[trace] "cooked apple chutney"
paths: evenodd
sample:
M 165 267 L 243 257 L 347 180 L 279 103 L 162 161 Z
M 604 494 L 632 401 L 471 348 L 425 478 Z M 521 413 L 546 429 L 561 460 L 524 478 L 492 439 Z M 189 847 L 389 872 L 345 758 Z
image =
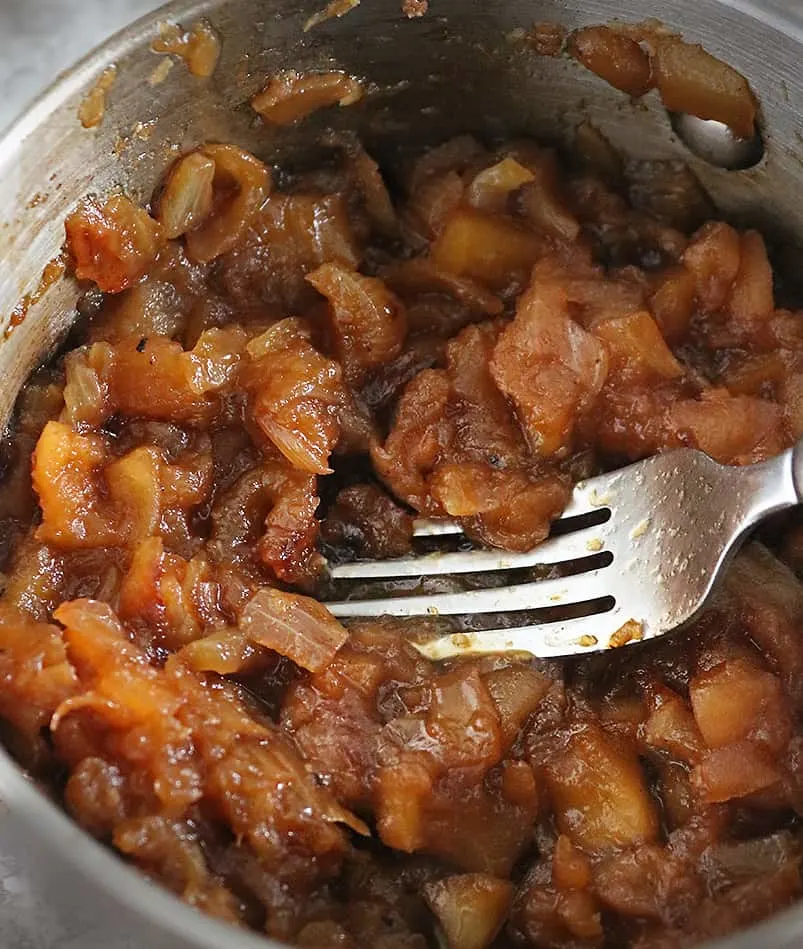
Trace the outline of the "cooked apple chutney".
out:
M 690 632 L 566 663 L 493 657 L 434 664 L 410 644 L 429 622 L 363 621 L 342 626 L 319 601 L 328 561 L 401 556 L 412 551 L 414 515 L 456 517 L 473 543 L 525 551 L 545 539 L 577 480 L 659 451 L 691 445 L 728 464 L 750 464 L 779 452 L 803 433 L 803 314 L 779 306 L 764 239 L 719 221 L 695 179 L 681 165 L 606 161 L 595 176 L 580 159 L 605 148 L 586 126 L 572 162 L 527 140 L 491 147 L 465 136 L 432 148 L 397 174 L 392 195 L 374 160 L 350 137 L 330 142 L 332 160 L 313 172 L 276 172 L 233 145 L 202 145 L 173 164 L 148 210 L 119 194 L 85 201 L 67 221 L 67 246 L 77 278 L 87 285 L 76 330 L 62 354 L 30 379 L 20 396 L 0 497 L 5 586 L 0 605 L 0 709 L 5 743 L 83 828 L 141 870 L 208 914 L 304 947 L 395 949 L 518 947 L 684 947 L 765 918 L 799 897 L 803 798 L 803 534 L 788 522 L 744 549 L 709 610 Z

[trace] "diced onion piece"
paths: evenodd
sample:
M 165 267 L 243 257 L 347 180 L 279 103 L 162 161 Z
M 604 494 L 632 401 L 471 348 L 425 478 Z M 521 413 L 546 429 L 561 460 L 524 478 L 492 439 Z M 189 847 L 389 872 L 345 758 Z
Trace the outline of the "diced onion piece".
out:
M 348 106 L 358 101 L 363 96 L 363 88 L 357 80 L 341 72 L 316 73 L 302 74 L 294 70 L 287 70 L 273 77 L 262 91 L 252 99 L 252 106 L 266 122 L 276 125 L 291 125 L 308 116 L 319 109 L 335 105 Z
M 513 893 L 513 885 L 508 881 L 477 873 L 451 876 L 437 882 L 428 884 L 424 888 L 425 898 L 430 908 L 437 918 L 449 949 L 487 949 L 500 929 L 508 913 Z
M 509 196 L 525 184 L 534 180 L 533 173 L 513 158 L 507 157 L 480 172 L 472 180 L 467 193 L 468 201 L 475 208 L 492 213 L 504 211 Z
M 73 425 L 85 425 L 95 428 L 99 427 L 106 419 L 109 410 L 108 401 L 108 387 L 101 380 L 97 371 L 90 363 L 86 348 L 71 351 L 65 358 L 64 363 L 66 374 L 66 383 L 64 389 L 64 419 Z
M 297 406 L 299 414 L 291 424 L 280 422 L 266 407 L 258 395 L 255 405 L 254 416 L 259 426 L 292 466 L 302 471 L 318 474 L 331 474 L 332 470 L 327 464 L 329 453 L 339 437 L 340 427 L 334 416 L 316 411 L 301 404 Z M 301 416 L 307 416 L 302 430 L 298 426 Z
M 272 184 L 269 170 L 264 164 L 247 152 L 232 145 L 215 144 L 203 146 L 198 153 L 214 162 L 213 195 L 215 206 L 213 212 L 203 224 L 185 235 L 188 256 L 200 263 L 207 263 L 229 251 L 237 242 L 270 193 Z
M 330 19 L 342 17 L 355 8 L 359 6 L 360 0 L 330 0 L 326 7 L 317 13 L 308 18 L 304 25 L 303 30 L 306 33 L 314 27 Z
M 691 114 L 702 119 L 718 121 L 728 126 L 738 138 L 752 138 L 755 133 L 757 107 L 755 98 L 746 79 L 734 69 L 707 52 L 700 46 L 686 43 L 676 37 L 664 37 L 658 41 L 652 61 L 657 86 L 664 104 L 671 111 Z
M 253 641 L 269 648 L 290 659 L 301 667 L 317 673 L 325 669 L 348 638 L 348 632 L 322 604 L 310 598 L 273 589 L 264 589 L 255 594 L 243 611 L 241 619 L 241 626 Z
M 213 203 L 213 185 L 215 174 L 215 163 L 212 158 L 199 152 L 193 152 L 180 159 L 170 171 L 158 203 L 158 219 L 162 225 L 166 236 L 171 239 L 179 237 L 203 223 L 211 212 Z
M 302 319 L 295 317 L 289 317 L 274 324 L 263 333 L 248 342 L 246 348 L 249 355 L 254 359 L 259 359 L 268 354 L 282 349 L 299 337 L 308 340 L 312 337 L 309 327 Z
M 259 645 L 255 644 L 245 630 L 226 628 L 189 643 L 182 648 L 178 656 L 197 672 L 212 672 L 222 675 L 232 675 L 248 669 L 249 663 L 263 651 Z
M 152 42 L 153 52 L 173 54 L 184 60 L 191 74 L 199 78 L 208 78 L 214 73 L 219 60 L 221 49 L 221 42 L 215 31 L 207 21 L 203 19 L 194 25 L 190 31 L 184 31 L 179 25 L 167 22 L 159 23 L 159 37 Z

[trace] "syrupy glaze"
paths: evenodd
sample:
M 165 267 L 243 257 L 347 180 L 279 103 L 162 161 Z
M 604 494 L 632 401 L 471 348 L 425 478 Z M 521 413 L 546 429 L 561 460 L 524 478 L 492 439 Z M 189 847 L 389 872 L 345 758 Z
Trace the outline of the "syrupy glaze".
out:
M 779 451 L 803 432 L 803 324 L 800 313 L 777 307 L 763 238 L 719 222 L 696 182 L 682 166 L 604 162 L 605 180 L 528 141 L 487 147 L 465 136 L 432 149 L 407 168 L 393 200 L 374 161 L 351 138 L 336 142 L 330 164 L 274 185 L 271 170 L 234 146 L 205 145 L 172 167 L 149 213 L 121 196 L 83 204 L 66 224 L 75 273 L 90 284 L 82 327 L 63 356 L 31 378 L 21 395 L 0 498 L 5 589 L 0 606 L 0 710 L 6 743 L 86 830 L 189 902 L 215 916 L 303 946 L 386 949 L 521 947 L 684 946 L 746 926 L 798 898 L 803 788 L 803 593 L 795 572 L 803 567 L 800 533 L 790 528 L 744 550 L 707 614 L 684 636 L 564 663 L 493 658 L 433 665 L 409 644 L 431 622 L 362 621 L 345 628 L 315 600 L 329 559 L 400 556 L 411 551 L 413 513 L 458 518 L 473 541 L 523 551 L 543 540 L 578 478 L 675 446 L 697 446 L 726 464 L 754 463 Z M 584 152 L 605 150 L 586 127 Z

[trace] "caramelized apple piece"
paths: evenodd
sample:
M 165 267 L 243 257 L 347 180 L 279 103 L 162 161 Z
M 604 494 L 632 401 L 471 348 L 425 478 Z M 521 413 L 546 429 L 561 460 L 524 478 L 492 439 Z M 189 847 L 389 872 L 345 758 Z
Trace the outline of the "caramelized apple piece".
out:
M 512 898 L 513 888 L 510 882 L 481 874 L 468 874 L 448 877 L 425 888 L 425 899 L 437 918 L 449 949 L 487 949 L 500 929 L 507 914 Z
M 643 96 L 652 86 L 652 70 L 649 57 L 636 42 L 616 30 L 603 26 L 584 27 L 572 34 L 569 39 L 569 52 L 588 69 L 615 88 L 635 97 Z
M 339 409 L 344 400 L 340 365 L 322 356 L 309 342 L 303 323 L 289 319 L 277 324 L 248 346 L 253 359 L 243 374 L 242 385 L 252 396 L 252 414 L 259 428 L 292 465 L 305 472 L 329 474 L 328 457 L 340 437 Z
M 650 841 L 656 838 L 658 831 L 657 815 L 637 759 L 633 753 L 617 746 L 596 726 L 586 726 L 571 736 L 564 747 L 547 765 L 546 774 L 559 828 L 576 844 L 587 850 L 596 851 Z
M 650 308 L 666 341 L 671 344 L 680 342 L 686 336 L 693 314 L 696 291 L 696 281 L 691 271 L 682 266 L 667 269 L 657 277 L 650 300 Z
M 744 464 L 766 459 L 779 452 L 783 442 L 781 409 L 776 404 L 767 400 L 745 396 L 732 396 L 721 390 L 709 390 L 698 400 L 680 400 L 670 409 L 672 422 L 679 432 L 689 433 L 695 446 L 704 451 L 717 461 L 726 464 Z
M 631 365 L 663 378 L 676 378 L 683 374 L 683 369 L 667 345 L 654 319 L 644 310 L 617 317 L 609 317 L 601 320 L 593 327 L 594 334 L 610 344 L 613 351 Z
M 417 375 L 407 388 L 398 406 L 396 421 L 383 447 L 375 446 L 372 450 L 372 460 L 379 475 L 395 495 L 421 512 L 436 512 L 438 507 L 430 497 L 426 479 L 437 464 L 441 454 L 451 441 L 453 424 L 446 414 L 450 393 L 449 379 L 442 370 L 425 370 Z
M 352 380 L 357 381 L 369 371 L 391 360 L 401 352 L 406 332 L 406 319 L 403 305 L 378 278 L 362 276 L 330 262 L 307 276 L 307 280 L 329 301 L 333 327 L 340 360 Z
M 718 121 L 728 126 L 738 138 L 750 138 L 754 135 L 757 109 L 756 101 L 746 79 L 734 69 L 705 51 L 701 46 L 686 43 L 676 37 L 668 36 L 658 40 L 652 61 L 656 85 L 667 110 L 691 114 L 703 119 Z
M 774 786 L 781 780 L 782 775 L 771 753 L 761 746 L 749 741 L 740 741 L 715 748 L 705 754 L 693 773 L 693 784 L 701 795 L 706 803 L 719 803 L 744 797 Z
M 516 664 L 493 670 L 484 676 L 486 686 L 496 706 L 505 743 L 511 744 L 529 716 L 533 713 L 548 690 L 550 683 L 548 677 L 528 665 Z
M 156 257 L 163 244 L 164 237 L 161 227 L 144 210 L 123 195 L 114 195 L 101 204 L 93 200 L 87 200 L 69 216 L 66 222 L 67 246 L 75 262 L 75 272 L 78 279 L 92 281 L 105 293 L 118 293 L 132 285 L 143 276 Z
M 431 256 L 437 266 L 457 275 L 472 277 L 486 284 L 492 289 L 503 290 L 517 281 L 523 280 L 545 249 L 542 240 L 505 219 L 469 209 L 460 209 L 448 218 L 443 231 L 431 247 Z
M 774 752 L 780 752 L 785 746 L 791 734 L 791 724 L 781 686 L 777 677 L 744 659 L 733 659 L 725 662 L 695 677 L 690 684 L 690 697 L 695 718 L 706 743 L 711 749 L 749 738 L 765 745 Z
M 723 308 L 728 300 L 739 270 L 741 254 L 740 239 L 738 233 L 728 225 L 717 221 L 703 226 L 695 236 L 683 255 L 683 263 L 694 275 L 697 287 L 697 300 L 704 312 L 713 313 Z
M 529 477 L 521 472 L 501 471 L 480 463 L 440 465 L 429 479 L 429 489 L 432 497 L 449 515 L 463 519 L 466 532 L 488 544 L 510 550 L 530 550 L 548 536 L 551 522 L 561 513 L 569 498 L 569 488 L 557 476 Z
M 99 436 L 80 436 L 68 426 L 59 422 L 49 422 L 42 432 L 33 457 L 33 482 L 42 510 L 42 522 L 37 531 L 38 539 L 65 548 L 78 548 L 115 546 L 123 541 L 120 520 L 104 501 L 100 487 L 101 471 L 108 459 L 106 446 Z
M 576 418 L 591 405 L 605 382 L 608 370 L 608 360 L 604 345 L 567 315 L 565 298 L 551 288 L 542 292 L 536 271 L 534 282 L 519 301 L 515 319 L 501 334 L 491 362 L 491 373 L 498 387 L 513 401 L 534 453 L 544 456 L 554 455 L 568 449 Z

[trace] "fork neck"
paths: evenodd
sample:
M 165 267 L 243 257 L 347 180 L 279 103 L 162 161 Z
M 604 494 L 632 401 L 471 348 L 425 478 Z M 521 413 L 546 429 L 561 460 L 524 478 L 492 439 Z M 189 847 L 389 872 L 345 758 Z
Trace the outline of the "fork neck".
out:
M 738 479 L 741 485 L 750 486 L 744 497 L 743 516 L 749 526 L 772 514 L 803 503 L 803 438 L 794 446 L 768 461 L 738 469 Z
M 793 484 L 796 496 L 796 503 L 803 503 L 803 439 L 800 439 L 789 451 L 791 458 L 791 469 Z

